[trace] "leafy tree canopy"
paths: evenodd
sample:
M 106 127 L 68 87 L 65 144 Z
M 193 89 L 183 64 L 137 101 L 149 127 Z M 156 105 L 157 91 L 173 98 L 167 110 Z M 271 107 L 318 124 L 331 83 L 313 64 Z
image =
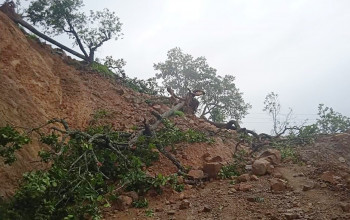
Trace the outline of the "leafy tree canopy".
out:
M 34 25 L 39 24 L 45 28 L 45 32 L 52 35 L 57 35 L 65 33 L 71 38 L 73 38 L 86 58 L 86 60 L 90 63 L 94 61 L 94 55 L 97 49 L 103 45 L 103 43 L 113 38 L 118 39 L 121 35 L 121 28 L 122 24 L 114 13 L 105 8 L 103 11 L 90 11 L 89 16 L 80 10 L 83 6 L 83 0 L 35 0 L 31 2 L 27 11 L 27 16 Z
M 331 134 L 344 132 L 350 129 L 350 118 L 345 116 L 340 113 L 334 111 L 332 107 L 327 107 L 323 104 L 319 104 L 318 109 L 318 113 L 319 119 L 317 119 L 317 123 L 316 123 L 318 127 L 320 132 L 323 133 Z
M 235 77 L 230 75 L 226 75 L 223 77 L 217 75 L 217 70 L 209 66 L 205 57 L 201 57 L 195 58 L 189 54 L 185 54 L 180 48 L 174 48 L 168 51 L 167 61 L 154 64 L 154 69 L 159 71 L 156 75 L 157 79 L 161 79 L 164 87 L 170 87 L 181 96 L 187 95 L 188 89 L 200 89 L 205 91 L 206 93 L 201 100 L 201 115 L 209 115 L 210 120 L 221 121 L 227 117 L 231 117 L 237 120 L 241 119 L 247 114 L 247 110 L 252 106 L 244 102 L 242 94 L 234 84 Z

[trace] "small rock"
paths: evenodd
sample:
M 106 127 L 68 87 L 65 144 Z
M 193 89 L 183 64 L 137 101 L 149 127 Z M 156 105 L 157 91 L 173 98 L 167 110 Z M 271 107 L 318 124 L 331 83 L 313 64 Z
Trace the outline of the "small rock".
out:
M 343 157 L 339 157 L 338 159 L 341 163 L 345 163 L 346 161 Z
M 270 186 L 272 191 L 276 192 L 281 191 L 285 191 L 286 189 L 286 185 L 284 181 L 280 179 L 271 179 L 270 182 Z
M 200 179 L 204 178 L 204 172 L 201 170 L 190 170 L 188 174 L 188 176 L 194 179 Z
M 250 197 L 247 197 L 247 201 L 252 202 L 256 202 L 256 198 L 252 196 L 248 196 Z
M 212 208 L 208 205 L 204 205 L 203 208 L 202 212 L 211 212 Z
M 182 176 L 178 176 L 177 179 L 177 181 L 179 184 L 183 184 L 184 182 L 184 177 Z
M 335 177 L 335 173 L 330 171 L 327 171 L 325 172 L 320 176 L 321 180 L 322 180 L 329 183 L 334 184 L 338 183 L 337 182 Z
M 238 185 L 238 190 L 241 191 L 245 192 L 249 191 L 254 187 L 252 185 L 244 183 L 242 183 Z
M 163 208 L 159 207 L 157 208 L 155 208 L 155 212 L 163 212 L 165 210 Z
M 250 180 L 250 178 L 249 174 L 243 174 L 238 177 L 237 178 L 238 182 L 246 182 Z
M 134 201 L 140 200 L 139 199 L 138 193 L 134 191 L 131 191 L 124 194 L 125 195 L 132 198 L 133 202 Z
M 308 191 L 314 188 L 314 184 L 310 182 L 311 183 L 307 183 L 303 185 L 302 186 L 302 190 L 304 191 Z
M 260 179 L 255 175 L 251 175 L 250 178 L 252 181 L 256 181 Z
M 189 201 L 185 199 L 185 200 L 182 201 L 179 207 L 180 210 L 187 209 L 190 207 L 190 202 Z
M 252 165 L 246 165 L 245 168 L 247 171 L 251 171 L 252 169 Z
M 296 213 L 285 213 L 283 214 L 286 219 L 289 220 L 295 219 L 299 219 L 301 217 Z
M 175 215 L 176 211 L 174 210 L 170 210 L 166 213 L 169 215 Z
M 116 203 L 117 205 L 117 209 L 120 210 L 124 210 L 131 206 L 131 205 L 133 201 L 133 199 L 131 197 L 123 195 L 122 195 L 120 196 L 119 196 Z
M 350 203 L 340 203 L 340 205 L 341 209 L 345 212 L 350 212 Z

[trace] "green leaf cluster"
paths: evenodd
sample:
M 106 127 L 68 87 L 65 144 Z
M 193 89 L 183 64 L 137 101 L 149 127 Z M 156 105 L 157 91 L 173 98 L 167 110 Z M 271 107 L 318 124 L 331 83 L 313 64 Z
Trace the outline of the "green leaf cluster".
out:
M 0 157 L 4 158 L 4 163 L 7 164 L 11 164 L 16 161 L 15 152 L 20 149 L 21 149 L 23 145 L 27 144 L 31 141 L 30 140 L 28 136 L 19 132 L 11 126 L 8 125 L 4 127 L 0 127 Z

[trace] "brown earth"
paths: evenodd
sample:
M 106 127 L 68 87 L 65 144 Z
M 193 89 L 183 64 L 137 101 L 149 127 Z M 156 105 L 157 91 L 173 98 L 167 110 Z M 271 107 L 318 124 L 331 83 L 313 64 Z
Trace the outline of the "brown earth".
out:
M 212 180 L 194 185 L 185 185 L 185 190 L 179 193 L 167 188 L 162 195 L 148 195 L 149 207 L 142 209 L 129 208 L 123 212 L 112 208 L 105 210 L 105 219 L 146 219 L 145 210 L 154 214 L 148 219 L 350 219 L 350 215 L 347 210 L 350 206 L 350 132 L 342 134 L 322 137 L 313 145 L 297 149 L 300 159 L 298 165 L 288 161 L 276 166 L 272 173 L 244 183 L 238 183 L 238 179 L 230 180 Z M 82 129 L 87 127 L 92 121 L 96 111 L 104 109 L 110 114 L 102 123 L 107 123 L 120 130 L 132 131 L 143 126 L 144 117 L 152 121 L 151 110 L 165 111 L 170 108 L 160 102 L 160 98 L 137 93 L 112 80 L 105 78 L 94 72 L 77 70 L 80 64 L 69 57 L 58 54 L 49 45 L 35 41 L 28 37 L 0 11 L 0 127 L 9 124 L 24 128 L 32 128 L 43 124 L 48 120 L 54 118 L 65 118 L 71 127 Z M 212 144 L 179 144 L 174 147 L 174 155 L 185 166 L 195 169 L 202 169 L 205 163 L 211 160 L 224 164 L 233 161 L 232 157 L 237 143 L 235 131 L 220 130 L 194 116 L 177 117 L 173 119 L 177 126 L 183 129 L 190 128 L 199 130 L 204 132 L 216 141 Z M 34 142 L 25 147 L 17 154 L 18 160 L 11 166 L 4 165 L 0 160 L 0 196 L 7 197 L 12 196 L 23 173 L 31 170 L 44 168 L 42 164 L 38 163 L 37 152 L 44 146 Z M 161 173 L 166 175 L 174 173 L 178 170 L 169 160 L 162 156 L 159 161 L 148 169 L 149 174 L 154 175 Z M 271 190 L 273 182 L 281 191 Z
M 8 17 L 0 11 L 0 127 L 7 124 L 27 128 L 33 128 L 41 125 L 53 118 L 65 118 L 72 128 L 86 128 L 93 119 L 93 115 L 99 110 L 105 110 L 109 113 L 108 118 L 100 123 L 111 124 L 115 129 L 127 131 L 143 127 L 143 118 L 152 119 L 151 110 L 166 111 L 169 107 L 157 103 L 158 98 L 135 92 L 114 81 L 101 76 L 95 72 L 87 71 L 80 71 L 68 63 L 80 66 L 79 62 L 73 60 L 69 57 L 58 54 L 51 46 L 44 43 L 39 43 L 24 34 Z M 38 161 L 37 153 L 43 146 L 34 141 L 30 145 L 23 148 L 17 155 L 18 159 L 12 166 L 3 165 L 0 160 L 0 196 L 7 197 L 13 195 L 16 186 L 23 173 L 30 170 L 44 168 Z M 179 158 L 186 166 L 201 167 L 204 159 L 199 157 L 207 151 L 213 156 L 220 156 L 225 163 L 231 161 L 231 153 L 235 144 L 231 140 L 227 146 L 219 139 L 217 144 L 212 145 L 204 144 L 196 144 L 185 149 L 183 153 L 189 158 Z M 183 117 L 174 118 L 179 127 L 188 128 L 187 120 L 194 124 L 190 127 L 197 127 L 202 130 L 207 130 L 209 124 L 193 116 Z M 154 168 L 150 168 L 150 172 L 170 174 L 176 171 L 175 166 L 162 156 L 160 161 L 155 164 Z M 215 130 L 212 126 L 210 130 Z M 150 100 L 152 104 L 148 104 Z
M 182 193 L 167 191 L 160 195 L 147 197 L 149 201 L 149 207 L 142 209 L 131 208 L 125 211 L 108 210 L 105 214 L 105 219 L 208 219 L 311 219 L 319 220 L 338 219 L 350 219 L 350 169 L 349 164 L 350 137 L 350 132 L 338 135 L 322 137 L 315 144 L 296 150 L 301 158 L 296 165 L 288 160 L 277 166 L 272 174 L 260 177 L 257 181 L 249 181 L 240 185 L 251 185 L 251 190 L 247 191 L 237 190 L 239 184 L 237 180 L 214 180 L 195 187 L 187 185 Z M 286 182 L 286 189 L 281 191 L 275 191 L 271 189 L 271 182 L 279 178 Z M 336 181 L 332 183 L 324 179 L 323 175 L 330 172 L 334 173 L 331 179 Z M 188 209 L 179 209 L 185 199 L 189 201 L 190 205 Z M 153 217 L 147 217 L 146 214 L 148 210 L 153 210 Z M 339 157 L 345 157 L 346 161 L 339 161 Z

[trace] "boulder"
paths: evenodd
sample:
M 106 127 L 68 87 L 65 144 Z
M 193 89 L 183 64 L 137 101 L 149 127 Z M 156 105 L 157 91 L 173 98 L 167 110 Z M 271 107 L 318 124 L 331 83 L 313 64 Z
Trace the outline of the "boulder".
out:
M 203 179 L 204 177 L 204 172 L 201 170 L 190 170 L 188 174 L 187 175 L 192 178 L 195 179 Z
M 271 166 L 270 162 L 264 159 L 257 159 L 259 160 L 255 160 L 252 165 L 252 173 L 255 175 L 265 175 L 267 172 L 269 168 L 270 170 L 270 164 Z
M 279 164 L 281 161 L 281 154 L 279 150 L 273 149 L 269 149 L 260 154 L 259 159 L 264 159 L 275 165 Z
M 133 201 L 134 200 L 130 197 L 125 195 L 122 195 L 118 197 L 116 201 L 116 208 L 119 210 L 125 210 L 129 207 L 130 207 Z
M 280 179 L 270 179 L 270 187 L 273 192 L 277 192 L 284 191 L 287 189 L 285 181 L 284 181 Z
M 209 179 L 210 178 L 217 178 L 217 176 L 223 165 L 221 163 L 215 162 L 211 162 L 209 163 L 205 163 L 203 167 L 203 171 L 207 174 L 208 174 Z
M 237 181 L 240 182 L 246 182 L 250 181 L 250 175 L 248 174 L 244 174 L 240 175 L 238 178 L 237 176 Z

